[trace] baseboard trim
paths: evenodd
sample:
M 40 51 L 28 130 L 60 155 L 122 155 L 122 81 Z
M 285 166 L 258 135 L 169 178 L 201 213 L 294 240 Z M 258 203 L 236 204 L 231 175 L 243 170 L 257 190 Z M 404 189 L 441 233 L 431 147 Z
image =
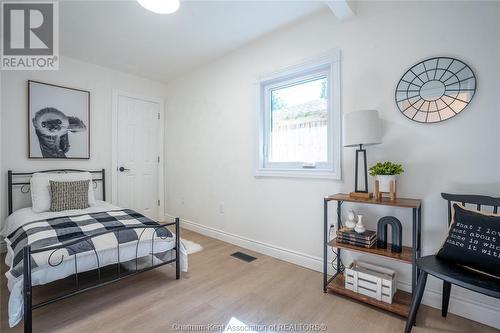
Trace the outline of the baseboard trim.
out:
M 322 258 L 313 256 L 296 251 L 284 248 L 255 240 L 210 227 L 185 219 L 181 219 L 181 227 L 191 230 L 206 236 L 218 239 L 222 241 L 236 245 L 246 249 L 260 253 L 288 262 L 317 271 L 322 272 L 322 268 L 323 262 Z M 450 303 L 449 312 L 484 324 L 495 328 L 500 329 L 500 324 L 498 320 L 500 316 L 500 309 L 494 306 L 467 299 L 463 296 L 454 294 L 455 287 L 450 298 Z M 438 290 L 426 288 L 422 302 L 424 304 L 439 309 L 441 308 L 441 290 Z M 403 290 L 411 291 L 411 284 L 404 282 L 399 282 L 397 287 Z M 168 213 L 166 216 L 172 217 Z
M 459 288 L 455 286 L 456 287 L 452 287 L 452 294 L 450 297 L 449 312 L 454 314 L 495 328 L 500 330 L 500 323 L 498 319 L 500 316 L 500 309 L 494 306 L 478 302 L 478 301 L 467 299 L 460 295 L 453 295 L 454 291 L 453 289 Z M 441 309 L 441 304 L 442 300 L 441 291 L 431 290 L 425 290 L 423 299 L 423 303 L 434 308 Z
M 500 316 L 500 309 L 492 305 L 481 303 L 477 301 L 469 299 L 455 293 L 459 287 L 454 286 L 452 290 L 450 298 L 449 312 L 454 314 L 495 328 L 500 329 L 500 323 L 497 321 Z M 437 309 L 441 309 L 442 299 L 442 295 L 441 290 L 437 290 L 432 288 L 426 287 L 422 301 L 423 304 Z M 409 283 L 398 281 L 398 289 L 399 289 L 409 292 L 411 291 L 411 284 Z M 429 277 L 429 279 L 433 279 L 433 277 Z
M 270 244 L 251 239 L 206 226 L 190 221 L 181 218 L 181 226 L 189 230 L 239 246 L 246 249 L 260 253 L 285 261 L 307 268 L 317 271 L 322 271 L 322 258 L 316 257 Z

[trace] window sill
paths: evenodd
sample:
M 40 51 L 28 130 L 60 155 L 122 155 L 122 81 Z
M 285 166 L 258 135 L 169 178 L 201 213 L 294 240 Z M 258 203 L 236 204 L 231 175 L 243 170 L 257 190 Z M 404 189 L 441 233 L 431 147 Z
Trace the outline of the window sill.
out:
M 257 178 L 273 177 L 276 178 L 292 178 L 315 179 L 341 180 L 340 173 L 330 171 L 310 170 L 283 170 L 261 169 L 257 169 L 254 175 Z

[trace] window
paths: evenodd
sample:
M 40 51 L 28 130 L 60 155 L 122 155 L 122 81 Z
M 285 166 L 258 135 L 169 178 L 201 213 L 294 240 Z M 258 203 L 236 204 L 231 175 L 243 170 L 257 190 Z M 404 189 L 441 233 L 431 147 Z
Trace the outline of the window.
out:
M 259 81 L 259 101 L 260 131 L 257 176 L 282 176 L 301 177 L 340 178 L 340 117 L 339 56 L 335 54 L 310 63 L 300 65 Z

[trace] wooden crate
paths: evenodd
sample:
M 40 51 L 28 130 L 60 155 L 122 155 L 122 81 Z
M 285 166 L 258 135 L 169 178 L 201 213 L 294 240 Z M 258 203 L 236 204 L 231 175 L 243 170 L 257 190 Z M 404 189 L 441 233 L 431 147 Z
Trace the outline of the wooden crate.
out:
M 392 304 L 393 297 L 397 289 L 396 282 L 396 271 L 383 267 L 378 266 L 361 261 L 354 261 L 349 267 L 345 269 L 345 288 L 354 292 L 370 297 L 374 298 L 380 301 Z

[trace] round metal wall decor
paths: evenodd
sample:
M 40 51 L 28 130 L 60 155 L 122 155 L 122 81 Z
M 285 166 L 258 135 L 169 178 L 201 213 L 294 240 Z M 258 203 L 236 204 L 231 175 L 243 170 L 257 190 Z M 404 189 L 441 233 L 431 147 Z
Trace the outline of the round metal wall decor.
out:
M 451 118 L 463 111 L 473 98 L 476 88 L 476 79 L 474 74 L 470 67 L 463 62 L 454 58 L 444 57 L 437 57 L 428 59 L 417 64 L 410 68 L 403 76 L 400 80 L 397 86 L 395 96 L 397 105 L 400 111 L 408 118 L 415 121 L 425 123 L 433 123 L 443 121 Z

